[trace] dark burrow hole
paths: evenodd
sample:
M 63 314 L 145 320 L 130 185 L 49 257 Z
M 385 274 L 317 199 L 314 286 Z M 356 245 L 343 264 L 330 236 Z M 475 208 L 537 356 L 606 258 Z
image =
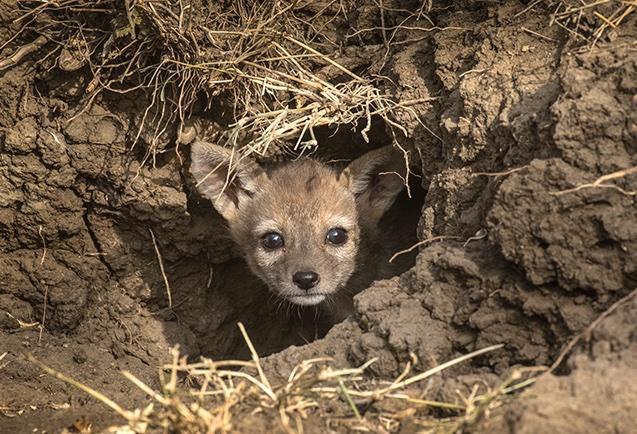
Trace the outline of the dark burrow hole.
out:
M 235 246 L 232 250 L 232 258 L 221 263 L 211 265 L 205 258 L 210 253 L 204 248 L 197 258 L 190 258 L 173 263 L 170 271 L 174 280 L 180 279 L 180 286 L 175 285 L 173 298 L 179 304 L 170 320 L 176 320 L 191 331 L 195 340 L 194 349 L 187 352 L 215 358 L 247 358 L 249 353 L 237 326 L 238 321 L 242 322 L 260 355 L 268 355 L 282 350 L 292 345 L 302 345 L 324 336 L 334 324 L 324 313 L 324 309 L 313 307 L 302 307 L 281 302 L 268 290 L 266 285 L 251 273 Z M 376 120 L 368 134 L 371 143 L 366 143 L 359 131 L 362 127 L 318 128 L 313 132 L 319 146 L 310 157 L 328 164 L 343 167 L 350 161 L 373 149 L 392 143 L 385 133 L 385 124 Z M 378 227 L 383 236 L 381 242 L 393 242 L 392 253 L 411 247 L 416 241 L 416 229 L 420 217 L 424 195 L 415 166 L 411 167 L 410 188 L 403 190 L 381 220 Z M 189 198 L 189 210 L 194 226 L 218 225 L 226 225 L 208 200 L 202 197 L 191 184 Z M 384 275 L 366 275 L 365 287 L 378 280 L 400 274 L 412 266 L 414 261 L 414 252 L 400 256 L 390 271 Z M 215 249 L 215 241 L 207 244 L 208 249 Z M 163 288 L 156 287 L 158 297 L 162 296 Z M 289 159 L 294 159 L 294 152 L 289 152 Z M 183 336 L 176 341 L 183 346 Z M 230 236 L 224 231 L 226 239 Z

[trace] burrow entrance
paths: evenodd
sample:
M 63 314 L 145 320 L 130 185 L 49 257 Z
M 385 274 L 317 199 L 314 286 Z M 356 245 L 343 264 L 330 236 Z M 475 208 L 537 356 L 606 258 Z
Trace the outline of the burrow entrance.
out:
M 326 317 L 322 308 L 297 306 L 283 303 L 274 296 L 261 281 L 252 274 L 243 260 L 238 249 L 229 238 L 224 222 L 208 201 L 199 194 L 186 174 L 187 210 L 191 220 L 189 238 L 202 245 L 196 254 L 185 253 L 181 256 L 169 253 L 174 249 L 155 234 L 155 240 L 164 261 L 164 273 L 170 285 L 173 308 L 169 310 L 167 304 L 166 283 L 152 251 L 147 244 L 143 252 L 149 262 L 147 281 L 151 289 L 151 297 L 148 302 L 152 310 L 160 311 L 164 320 L 177 322 L 186 329 L 184 336 L 192 335 L 188 340 L 179 339 L 174 343 L 190 346 L 189 354 L 219 358 L 248 357 L 247 348 L 236 326 L 238 320 L 244 324 L 260 355 L 272 354 L 292 345 L 302 345 L 324 336 L 333 324 Z M 368 144 L 361 136 L 359 127 L 343 125 L 337 128 L 317 128 L 313 135 L 319 146 L 313 149 L 295 150 L 293 144 L 273 161 L 264 160 L 266 164 L 276 164 L 288 159 L 310 157 L 340 168 L 371 149 L 391 144 L 391 140 L 385 133 L 383 121 L 375 119 Z M 416 231 L 421 212 L 424 196 L 417 164 L 412 164 L 409 188 L 404 190 L 378 226 L 395 237 L 395 252 L 409 248 L 417 242 Z M 398 274 L 413 266 L 415 251 L 399 256 L 393 273 Z M 377 276 L 370 275 L 368 280 L 370 284 L 377 278 L 387 278 L 391 275 Z M 227 249 L 221 253 L 217 240 L 222 240 Z M 127 223 L 123 227 L 130 228 L 133 224 Z M 180 246 L 184 241 L 174 240 Z

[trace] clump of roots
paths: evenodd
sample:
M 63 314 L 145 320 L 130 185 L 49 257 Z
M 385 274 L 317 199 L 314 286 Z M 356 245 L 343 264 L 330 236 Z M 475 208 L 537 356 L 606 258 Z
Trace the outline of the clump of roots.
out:
M 21 47 L 0 68 L 12 66 L 27 54 L 39 49 L 44 53 L 40 58 L 66 71 L 90 68 L 90 79 L 79 109 L 69 121 L 87 109 L 97 96 L 104 92 L 123 94 L 137 92 L 146 94 L 148 101 L 134 143 L 143 135 L 151 152 L 161 151 L 160 139 L 169 126 L 177 122 L 181 132 L 196 103 L 202 101 L 208 105 L 218 96 L 234 104 L 220 143 L 245 149 L 246 153 L 264 154 L 270 145 L 294 140 L 295 151 L 315 148 L 314 128 L 325 125 L 362 124 L 361 134 L 366 138 L 373 117 L 383 118 L 392 129 L 403 130 L 392 114 L 398 107 L 407 108 L 418 101 L 398 103 L 384 90 L 390 80 L 377 74 L 400 27 L 385 29 L 393 22 L 424 19 L 432 4 L 415 2 L 412 10 L 394 7 L 392 1 L 361 5 L 353 0 L 308 2 L 268 0 L 256 1 L 247 0 L 214 2 L 192 1 L 116 1 L 68 0 L 45 2 L 25 0 L 19 2 L 18 32 L 13 37 L 32 38 L 32 42 Z M 382 27 L 353 28 L 354 16 L 377 16 Z M 365 55 L 360 55 L 361 43 L 366 44 Z

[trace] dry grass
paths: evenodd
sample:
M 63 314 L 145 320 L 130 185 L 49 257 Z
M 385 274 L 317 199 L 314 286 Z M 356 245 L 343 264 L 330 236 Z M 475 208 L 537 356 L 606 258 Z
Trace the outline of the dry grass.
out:
M 46 67 L 72 71 L 85 67 L 91 70 L 79 110 L 67 118 L 69 122 L 87 110 L 101 93 L 117 94 L 144 93 L 148 98 L 133 145 L 142 137 L 149 144 L 147 158 L 166 150 L 164 137 L 172 124 L 178 122 L 180 135 L 197 104 L 197 111 L 219 99 L 234 103 L 222 137 L 215 137 L 219 143 L 242 148 L 242 154 L 265 154 L 271 145 L 292 141 L 294 151 L 301 154 L 316 147 L 314 128 L 326 125 L 359 125 L 366 140 L 374 117 L 382 118 L 397 136 L 406 133 L 393 114 L 397 110 L 410 110 L 410 106 L 422 101 L 397 102 L 385 89 L 391 83 L 375 72 L 374 63 L 384 63 L 392 44 L 400 42 L 407 23 L 430 22 L 425 14 L 431 7 L 430 3 L 416 4 L 414 10 L 397 9 L 383 3 L 371 2 L 364 4 L 368 15 L 378 16 L 381 23 L 391 20 L 400 24 L 358 29 L 351 27 L 351 14 L 360 12 L 361 4 L 354 1 L 243 0 L 214 2 L 153 0 L 124 2 L 81 0 L 64 0 L 57 2 L 19 1 L 19 29 L 13 37 L 0 46 L 0 51 L 18 37 L 33 40 L 0 62 L 0 68 L 9 68 L 34 51 L 40 52 L 40 63 Z M 347 47 L 362 44 L 379 48 L 348 55 Z M 420 29 L 427 32 L 438 28 L 431 25 Z
M 558 26 L 568 32 L 579 44 L 581 50 L 590 50 L 594 48 L 601 42 L 612 40 L 616 35 L 616 29 L 623 23 L 627 21 L 628 17 L 637 10 L 637 1 L 615 0 L 597 0 L 589 2 L 571 0 L 557 2 L 553 0 L 545 2 L 553 11 L 549 24 Z
M 164 432 L 203 433 L 253 432 L 255 424 L 268 424 L 261 431 L 270 432 L 304 433 L 309 428 L 344 430 L 363 432 L 395 432 L 406 418 L 427 430 L 439 432 L 453 432 L 463 426 L 476 420 L 501 403 L 507 395 L 533 383 L 533 378 L 523 371 L 517 371 L 499 386 L 479 395 L 477 386 L 468 396 L 460 396 L 459 402 L 450 403 L 427 400 L 420 389 L 424 381 L 448 368 L 483 354 L 500 349 L 503 345 L 496 345 L 475 351 L 420 373 L 412 373 L 412 363 L 407 364 L 402 374 L 392 381 L 385 382 L 371 379 L 364 372 L 376 360 L 372 360 L 357 368 L 337 369 L 328 358 L 305 360 L 294 368 L 285 382 L 274 384 L 266 375 L 243 326 L 238 324 L 252 354 L 252 361 L 227 360 L 215 361 L 204 358 L 195 363 L 188 363 L 185 357 L 180 357 L 177 349 L 172 350 L 172 361 L 160 370 L 162 389 L 157 392 L 129 372 L 123 372 L 124 376 L 147 394 L 151 399 L 138 409 L 127 410 L 101 393 L 47 366 L 30 356 L 30 360 L 49 374 L 82 390 L 105 404 L 126 420 L 126 424 L 110 428 L 109 432 L 144 433 L 160 430 Z M 442 419 L 435 419 L 431 413 L 432 408 L 455 416 Z

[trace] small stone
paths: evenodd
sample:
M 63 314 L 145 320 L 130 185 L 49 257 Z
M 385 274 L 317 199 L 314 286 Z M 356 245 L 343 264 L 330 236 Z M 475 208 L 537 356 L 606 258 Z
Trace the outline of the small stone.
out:
M 75 362 L 79 364 L 82 364 L 86 362 L 88 358 L 85 350 L 81 348 L 77 348 L 79 349 L 76 349 L 72 357 Z

